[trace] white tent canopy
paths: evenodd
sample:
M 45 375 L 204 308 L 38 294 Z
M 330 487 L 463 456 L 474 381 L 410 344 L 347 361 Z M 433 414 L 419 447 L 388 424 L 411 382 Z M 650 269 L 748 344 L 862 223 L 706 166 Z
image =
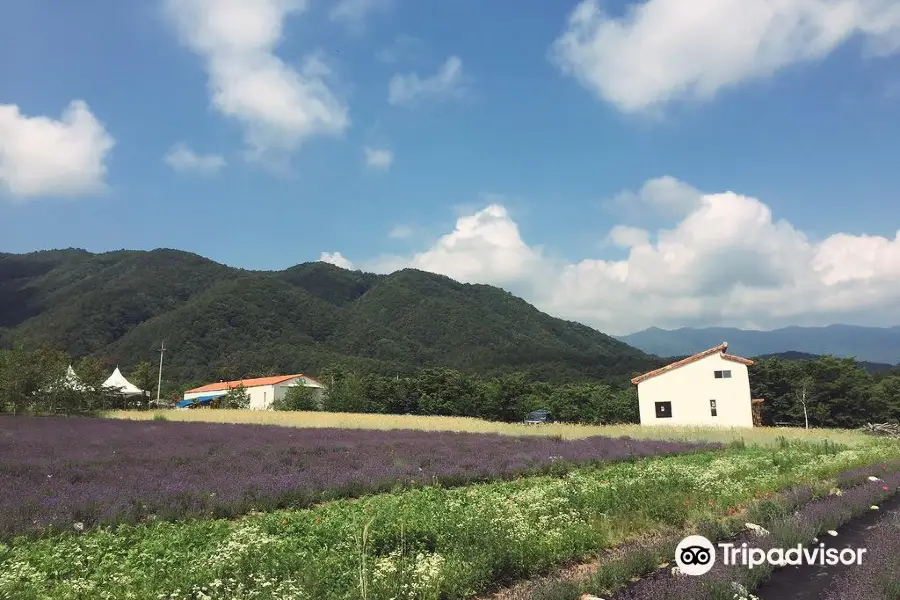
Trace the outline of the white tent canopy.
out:
M 64 386 L 70 389 L 81 391 L 85 389 L 84 385 L 80 381 L 72 366 L 69 364 L 64 380 Z
M 103 387 L 108 389 L 113 392 L 121 394 L 125 396 L 134 396 L 143 395 L 145 392 L 127 380 L 121 373 L 118 367 L 116 368 L 110 377 L 103 383 Z
M 61 383 L 61 388 L 79 391 L 84 391 L 86 388 L 80 381 L 71 365 L 69 365 Z M 51 384 L 41 390 L 42 392 L 49 393 L 53 392 L 57 390 L 57 384 Z

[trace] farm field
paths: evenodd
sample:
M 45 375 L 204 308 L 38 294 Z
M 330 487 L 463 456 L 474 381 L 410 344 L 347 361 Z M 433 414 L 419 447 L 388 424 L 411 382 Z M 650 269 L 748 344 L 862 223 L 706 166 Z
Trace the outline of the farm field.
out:
M 237 516 L 249 510 L 307 506 L 329 499 L 431 484 L 452 485 L 567 469 L 575 465 L 606 462 L 715 448 L 713 444 L 643 440 L 626 440 L 596 436 L 574 440 L 449 432 L 354 430 L 327 428 L 290 428 L 247 424 L 146 422 L 100 419 L 44 417 L 1 417 L 0 426 L 0 507 L 0 536 L 81 523 L 87 526 L 142 520 L 150 515 L 162 519 Z
M 292 412 L 218 409 L 184 410 L 171 410 L 151 411 L 109 411 L 106 417 L 133 420 L 148 420 L 159 418 L 174 421 L 265 424 L 293 427 L 360 429 L 411 429 L 429 431 L 449 431 L 475 433 L 492 433 L 516 436 L 556 436 L 566 439 L 576 439 L 594 436 L 627 437 L 638 439 L 657 439 L 695 442 L 699 441 L 727 443 L 742 440 L 747 443 L 769 446 L 779 444 L 782 437 L 813 442 L 827 440 L 853 446 L 866 442 L 870 437 L 852 430 L 785 428 L 767 427 L 750 429 L 740 428 L 678 427 L 646 427 L 638 425 L 585 425 L 557 423 L 539 426 L 489 421 L 466 417 L 421 416 L 320 412 Z
M 785 439 L 707 448 L 592 438 L 569 441 L 528 437 L 403 431 L 356 431 L 239 425 L 75 419 L 87 429 L 79 436 L 49 435 L 57 419 L 33 419 L 46 422 L 12 441 L 10 421 L 1 421 L 3 454 L 34 461 L 30 469 L 15 470 L 16 461 L 2 459 L 4 483 L 41 468 L 86 465 L 86 457 L 99 461 L 69 477 L 69 486 L 101 481 L 101 487 L 141 492 L 142 479 L 152 479 L 153 486 L 213 494 L 212 485 L 223 485 L 234 494 L 257 471 L 256 483 L 274 479 L 283 466 L 263 452 L 246 456 L 248 440 L 277 447 L 303 447 L 304 434 L 316 433 L 316 449 L 301 455 L 313 463 L 320 457 L 346 457 L 342 467 L 363 475 L 374 473 L 359 464 L 386 465 L 385 457 L 406 456 L 400 448 L 416 450 L 417 459 L 444 460 L 441 451 L 457 457 L 466 446 L 483 462 L 492 448 L 536 450 L 532 457 L 559 452 L 597 452 L 612 463 L 572 464 L 548 473 L 448 487 L 431 485 L 324 502 L 302 508 L 274 510 L 258 499 L 256 509 L 238 518 L 208 518 L 204 511 L 186 512 L 187 520 L 172 522 L 161 519 L 94 528 L 74 522 L 68 532 L 7 538 L 0 546 L 0 599 L 192 599 L 429 600 L 470 598 L 510 582 L 545 573 L 558 566 L 588 559 L 607 548 L 743 518 L 746 513 L 765 514 L 773 493 L 803 485 L 811 496 L 827 496 L 834 487 L 850 485 L 846 473 L 871 465 L 900 471 L 900 449 L 895 441 L 867 438 L 853 445 Z M 682 454 L 633 458 L 613 449 L 628 443 L 647 448 L 694 451 Z M 185 457 L 171 468 L 140 472 L 142 465 Z M 93 503 L 98 508 L 114 498 L 103 495 Z M 852 476 L 864 480 L 866 469 Z

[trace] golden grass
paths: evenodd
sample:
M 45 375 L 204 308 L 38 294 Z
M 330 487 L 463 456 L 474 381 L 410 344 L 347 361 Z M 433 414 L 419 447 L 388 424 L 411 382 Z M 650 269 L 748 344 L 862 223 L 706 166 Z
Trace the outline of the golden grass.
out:
M 724 442 L 743 440 L 748 444 L 761 445 L 776 445 L 781 437 L 797 440 L 814 441 L 828 440 L 852 446 L 863 443 L 871 438 L 861 433 L 845 430 L 761 427 L 752 429 L 732 428 L 619 425 L 602 426 L 566 424 L 555 424 L 531 426 L 518 423 L 502 423 L 464 417 L 422 416 L 316 412 L 295 412 L 213 409 L 172 410 L 147 411 L 112 411 L 105 415 L 111 418 L 147 420 L 159 415 L 170 421 L 265 424 L 303 428 L 320 427 L 356 429 L 406 429 L 487 433 L 522 436 L 527 435 L 559 436 L 565 439 L 575 439 L 598 435 L 617 437 L 628 436 L 639 439 L 655 439 Z

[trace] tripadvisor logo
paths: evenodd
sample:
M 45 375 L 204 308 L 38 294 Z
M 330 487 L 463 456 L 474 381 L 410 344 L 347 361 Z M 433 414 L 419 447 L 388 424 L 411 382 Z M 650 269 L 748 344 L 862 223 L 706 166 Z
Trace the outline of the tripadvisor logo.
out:
M 827 548 L 821 543 L 816 547 L 805 547 L 801 544 L 787 549 L 779 548 L 764 549 L 751 547 L 745 542 L 739 546 L 732 543 L 719 543 L 723 565 L 741 565 L 751 569 L 766 564 L 774 566 L 799 565 L 835 566 L 839 564 L 847 566 L 852 565 L 861 565 L 863 556 L 868 551 L 864 548 Z M 675 561 L 682 574 L 694 576 L 703 575 L 712 569 L 716 561 L 716 548 L 707 538 L 697 535 L 685 537 L 676 548 Z
M 712 543 L 705 536 L 695 535 L 684 538 L 677 546 L 675 556 L 676 563 L 682 574 L 696 576 L 705 574 L 711 570 L 715 563 L 715 549 Z

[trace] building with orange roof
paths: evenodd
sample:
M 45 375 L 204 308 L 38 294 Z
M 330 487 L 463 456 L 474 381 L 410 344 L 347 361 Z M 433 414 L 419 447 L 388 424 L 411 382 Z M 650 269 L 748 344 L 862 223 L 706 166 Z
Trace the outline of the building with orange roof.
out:
M 231 381 L 222 381 L 187 390 L 182 401 L 177 404 L 179 408 L 188 408 L 208 404 L 215 398 L 226 394 L 231 390 L 243 385 L 250 398 L 250 408 L 258 410 L 270 409 L 274 400 L 283 398 L 289 388 L 295 386 L 300 385 L 315 389 L 316 402 L 321 402 L 325 386 L 317 380 L 304 374 L 294 374 L 257 378 L 253 378 Z
M 753 364 L 753 360 L 727 354 L 727 341 L 717 346 L 641 375 L 631 380 L 638 388 L 641 425 L 652 425 L 754 427 L 754 421 L 749 380 L 748 366 Z

